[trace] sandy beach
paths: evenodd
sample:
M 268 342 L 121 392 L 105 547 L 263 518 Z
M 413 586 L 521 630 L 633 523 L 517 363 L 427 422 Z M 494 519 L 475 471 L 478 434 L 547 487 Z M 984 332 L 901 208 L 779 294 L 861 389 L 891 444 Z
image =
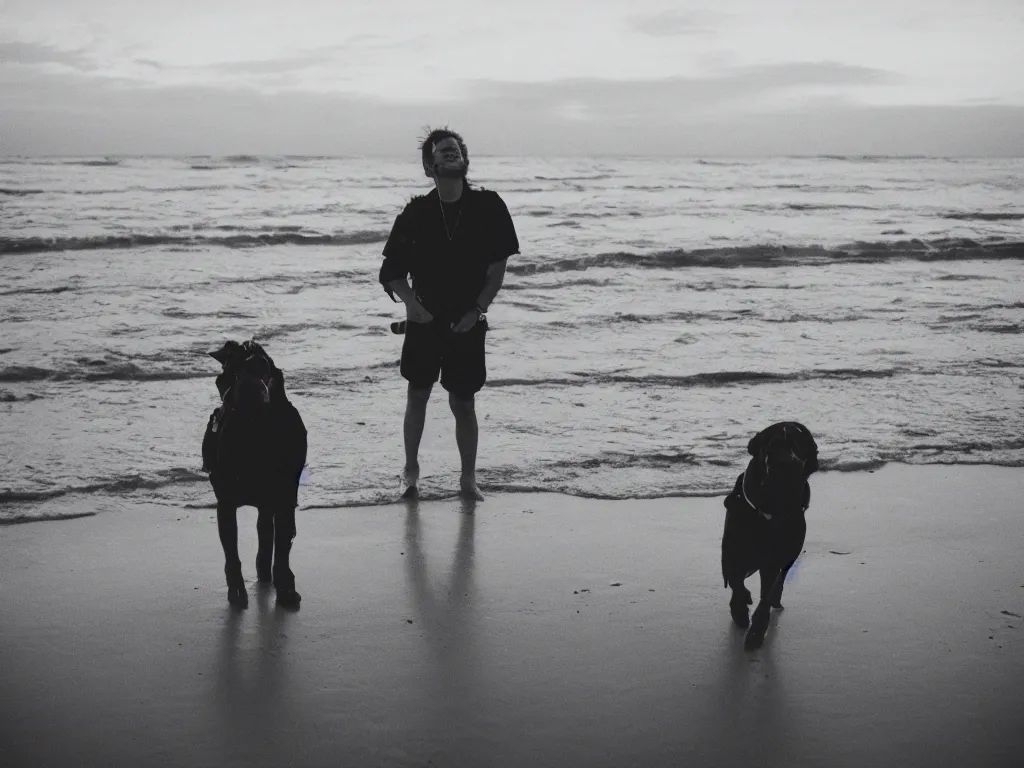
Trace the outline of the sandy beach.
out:
M 872 473 L 824 473 L 814 477 L 807 541 L 762 649 L 748 653 L 730 620 L 720 572 L 721 497 L 602 502 L 557 495 L 493 495 L 469 514 L 458 501 L 300 512 L 292 563 L 304 601 L 298 613 L 276 608 L 273 593 L 255 585 L 255 511 L 240 513 L 240 545 L 251 603 L 243 612 L 228 607 L 213 511 L 142 505 L 73 520 L 0 527 L 0 679 L 0 761 L 5 766 L 725 766 L 1019 766 L 1024 745 L 1024 520 L 1021 515 L 1024 472 L 1009 467 L 892 465 Z

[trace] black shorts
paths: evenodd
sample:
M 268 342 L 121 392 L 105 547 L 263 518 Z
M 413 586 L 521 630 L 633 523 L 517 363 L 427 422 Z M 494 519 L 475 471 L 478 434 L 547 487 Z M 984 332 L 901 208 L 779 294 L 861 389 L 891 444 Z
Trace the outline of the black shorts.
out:
M 435 320 L 428 323 L 407 323 L 401 358 L 401 374 L 414 388 L 425 389 L 437 382 L 439 377 L 443 388 L 456 396 L 467 397 L 479 392 L 486 380 L 485 350 L 486 320 L 482 320 L 466 333 L 455 333 L 446 320 Z

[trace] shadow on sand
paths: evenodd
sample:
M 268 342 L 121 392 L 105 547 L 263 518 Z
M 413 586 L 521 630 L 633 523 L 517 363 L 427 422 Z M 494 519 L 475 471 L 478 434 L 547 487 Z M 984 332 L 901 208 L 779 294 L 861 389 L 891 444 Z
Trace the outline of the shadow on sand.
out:
M 279 746 L 274 743 L 274 729 L 266 726 L 275 722 L 286 722 L 288 709 L 286 660 L 289 622 L 295 616 L 294 611 L 276 605 L 273 588 L 266 584 L 257 584 L 254 591 L 255 612 L 252 605 L 246 612 L 227 606 L 219 643 L 214 672 L 213 690 L 214 706 L 224 747 L 231 754 L 247 753 L 256 760 L 278 752 Z M 257 622 L 252 626 L 253 614 Z

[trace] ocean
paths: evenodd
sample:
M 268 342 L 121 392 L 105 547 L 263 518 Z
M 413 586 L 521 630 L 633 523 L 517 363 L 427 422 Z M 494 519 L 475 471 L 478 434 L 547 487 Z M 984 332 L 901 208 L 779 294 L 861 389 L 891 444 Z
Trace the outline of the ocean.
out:
M 550 491 L 590 497 L 625 498 L 725 494 L 746 464 L 746 441 L 776 420 L 800 420 L 816 435 L 823 472 L 864 470 L 891 462 L 1024 464 L 1024 160 L 849 157 L 746 159 L 648 158 L 522 158 L 473 156 L 471 182 L 500 192 L 514 219 L 523 252 L 510 260 L 505 285 L 489 313 L 488 384 L 476 399 L 480 426 L 479 479 L 483 492 Z M 308 466 L 300 494 L 300 508 L 384 504 L 398 498 L 405 388 L 397 367 L 402 340 L 387 327 L 405 314 L 376 283 L 383 241 L 406 200 L 431 188 L 414 151 L 400 159 L 324 157 L 0 158 L 0 523 L 85 515 L 146 500 L 178 509 L 213 507 L 214 495 L 201 468 L 200 441 L 217 397 L 212 351 L 229 339 L 255 338 L 274 357 L 310 433 Z M 446 498 L 458 490 L 459 461 L 445 392 L 435 388 L 421 450 L 423 497 Z

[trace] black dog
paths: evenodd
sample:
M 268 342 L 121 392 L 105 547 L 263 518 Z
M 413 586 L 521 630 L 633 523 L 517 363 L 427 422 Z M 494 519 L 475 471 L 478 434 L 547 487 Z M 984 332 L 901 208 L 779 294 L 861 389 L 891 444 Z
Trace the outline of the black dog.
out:
M 818 469 L 817 446 L 809 430 L 798 422 L 779 422 L 758 433 L 748 444 L 748 451 L 753 457 L 724 502 L 727 511 L 722 544 L 722 571 L 726 587 L 733 590 L 730 607 L 733 620 L 740 627 L 749 629 L 745 638 L 745 648 L 761 647 L 769 622 L 770 608 L 782 609 L 781 596 L 787 574 L 801 552 L 806 532 L 805 514 L 810 502 L 809 476 Z M 750 621 L 747 608 L 752 602 L 751 594 L 744 586 L 744 579 L 759 571 L 761 581 L 760 600 Z
M 263 348 L 253 341 L 238 343 L 229 340 L 219 351 L 208 353 L 224 367 L 215 381 L 223 404 L 210 416 L 202 446 L 204 470 L 208 472 L 217 500 L 218 529 L 224 553 L 229 602 L 243 608 L 248 602 L 237 546 L 237 508 L 246 504 L 258 508 L 257 528 L 259 541 L 256 568 L 258 580 L 264 583 L 273 581 L 279 604 L 296 608 L 302 598 L 295 588 L 295 578 L 289 566 L 289 554 L 296 531 L 295 518 L 299 480 L 306 461 L 307 433 L 300 415 L 287 397 L 283 374 Z

